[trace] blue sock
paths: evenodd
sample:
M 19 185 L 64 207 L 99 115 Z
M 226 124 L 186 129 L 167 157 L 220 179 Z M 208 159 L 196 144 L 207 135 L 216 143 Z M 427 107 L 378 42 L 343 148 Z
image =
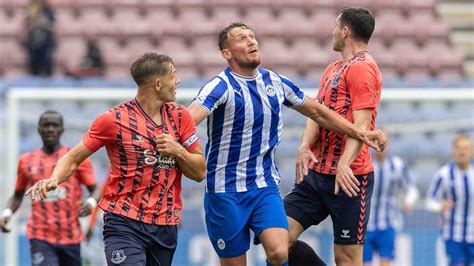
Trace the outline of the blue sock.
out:
M 284 266 L 288 266 L 288 261 L 286 261 L 281 265 Z M 273 266 L 273 264 L 271 264 L 267 261 L 269 260 L 266 261 L 267 266 Z

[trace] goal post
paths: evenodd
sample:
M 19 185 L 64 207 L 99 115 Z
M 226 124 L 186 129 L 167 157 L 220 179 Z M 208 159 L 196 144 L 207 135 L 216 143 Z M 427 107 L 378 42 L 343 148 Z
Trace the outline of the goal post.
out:
M 21 133 L 20 129 L 22 105 L 29 102 L 39 102 L 43 101 L 54 102 L 118 102 L 133 98 L 136 93 L 136 89 L 112 88 L 10 88 L 6 93 L 6 111 L 4 132 L 6 147 L 2 168 L 6 169 L 5 176 L 1 191 L 0 202 L 4 203 L 12 194 L 15 185 L 17 166 L 20 150 Z M 459 102 L 470 102 L 474 107 L 474 88 L 438 88 L 434 89 L 416 88 L 389 88 L 383 90 L 381 102 L 444 102 L 448 101 Z M 18 240 L 19 230 L 17 224 L 17 217 L 14 215 L 10 225 L 12 230 L 11 234 L 5 234 L 5 265 L 18 265 Z M 191 88 L 178 88 L 177 93 L 177 102 L 188 106 L 199 90 Z M 468 127 L 473 128 L 473 116 L 454 121 L 455 127 Z M 431 125 L 421 123 L 420 128 L 410 130 L 422 130 L 428 127 L 436 126 L 442 131 L 444 126 L 449 127 L 449 125 L 436 125 L 430 121 Z M 403 131 L 403 124 L 393 124 L 386 125 L 387 129 Z M 313 98 L 316 93 L 314 88 L 305 88 L 305 93 Z M 93 110 L 97 115 L 107 110 Z M 32 119 L 36 120 L 39 113 Z M 65 117 L 66 123 L 70 117 Z

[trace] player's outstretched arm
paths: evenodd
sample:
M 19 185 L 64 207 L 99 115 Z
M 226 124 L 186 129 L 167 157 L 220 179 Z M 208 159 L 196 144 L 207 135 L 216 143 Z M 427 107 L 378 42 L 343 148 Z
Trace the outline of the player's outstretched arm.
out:
M 195 103 L 193 103 L 189 106 L 188 110 L 196 126 L 200 124 L 209 114 L 209 112 L 203 107 Z
M 311 160 L 317 162 L 314 154 L 311 150 L 311 146 L 316 142 L 319 136 L 319 127 L 317 123 L 310 119 L 308 119 L 306 125 L 298 151 L 295 169 L 295 183 L 300 184 L 303 180 L 304 176 L 308 175 L 308 168 Z
M 70 150 L 62 157 L 58 161 L 53 171 L 52 176 L 48 179 L 41 180 L 34 184 L 26 193 L 34 199 L 38 198 L 42 200 L 47 198 L 47 192 L 56 189 L 58 185 L 66 181 L 76 170 L 81 163 L 87 158 L 94 153 L 88 149 L 84 145 L 82 141 Z
M 0 219 L 0 227 L 3 233 L 7 233 L 11 230 L 7 228 L 7 224 L 8 224 L 10 220 L 12 215 L 16 212 L 21 205 L 25 192 L 25 188 L 21 190 L 15 190 L 14 194 L 7 202 L 6 207 L 1 214 Z
M 157 151 L 164 155 L 169 156 L 175 157 L 178 162 L 180 168 L 185 176 L 195 181 L 199 182 L 203 181 L 206 175 L 206 167 L 205 160 L 201 146 L 199 145 L 190 152 L 188 151 L 169 134 L 161 134 L 156 137 L 156 147 Z
M 386 142 L 386 137 L 383 132 L 379 130 L 373 131 L 367 131 L 358 129 L 350 122 L 332 110 L 321 104 L 317 101 L 305 95 L 305 103 L 300 106 L 294 107 L 295 110 L 310 118 L 321 126 L 330 130 L 341 132 L 351 137 L 361 141 L 379 151 L 384 150 Z

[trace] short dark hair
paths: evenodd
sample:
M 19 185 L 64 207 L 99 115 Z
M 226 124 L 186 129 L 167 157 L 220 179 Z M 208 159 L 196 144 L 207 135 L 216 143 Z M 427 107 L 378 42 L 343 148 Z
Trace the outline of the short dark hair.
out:
M 171 57 L 167 55 L 150 52 L 146 53 L 134 61 L 130 69 L 131 74 L 134 80 L 139 86 L 148 81 L 151 77 L 156 75 L 163 76 L 167 75 L 170 69 L 169 67 L 169 63 L 174 63 Z
M 228 34 L 232 29 L 237 28 L 241 28 L 250 29 L 250 27 L 245 24 L 241 22 L 233 22 L 227 26 L 222 30 L 220 32 L 218 36 L 218 45 L 220 50 L 222 51 L 225 47 L 225 43 L 228 38 Z
M 364 42 L 364 43 L 368 43 L 374 30 L 375 26 L 375 21 L 374 17 L 372 13 L 369 9 L 361 7 L 349 6 L 342 9 L 340 13 L 341 14 L 340 18 L 341 24 L 349 27 L 353 34 L 355 38 Z
M 48 110 L 44 112 L 40 115 L 40 117 L 38 121 L 38 126 L 40 126 L 41 122 L 44 117 L 44 116 L 49 115 L 55 115 L 59 116 L 61 125 L 64 125 L 63 121 L 63 117 L 62 114 L 57 111 L 53 110 Z

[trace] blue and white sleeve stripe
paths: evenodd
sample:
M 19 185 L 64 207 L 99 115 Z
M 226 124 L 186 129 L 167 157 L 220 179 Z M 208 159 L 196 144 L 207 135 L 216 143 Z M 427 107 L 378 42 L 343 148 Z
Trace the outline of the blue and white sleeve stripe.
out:
M 300 106 L 304 104 L 305 98 L 303 91 L 301 91 L 299 87 L 295 85 L 292 81 L 285 77 L 280 75 L 283 87 L 285 100 L 284 101 L 284 105 L 287 106 Z
M 193 103 L 200 105 L 207 109 L 209 113 L 213 112 L 218 106 L 226 102 L 228 93 L 227 85 L 225 81 L 218 77 L 216 77 L 211 81 L 201 88 L 198 94 L 194 99 Z

